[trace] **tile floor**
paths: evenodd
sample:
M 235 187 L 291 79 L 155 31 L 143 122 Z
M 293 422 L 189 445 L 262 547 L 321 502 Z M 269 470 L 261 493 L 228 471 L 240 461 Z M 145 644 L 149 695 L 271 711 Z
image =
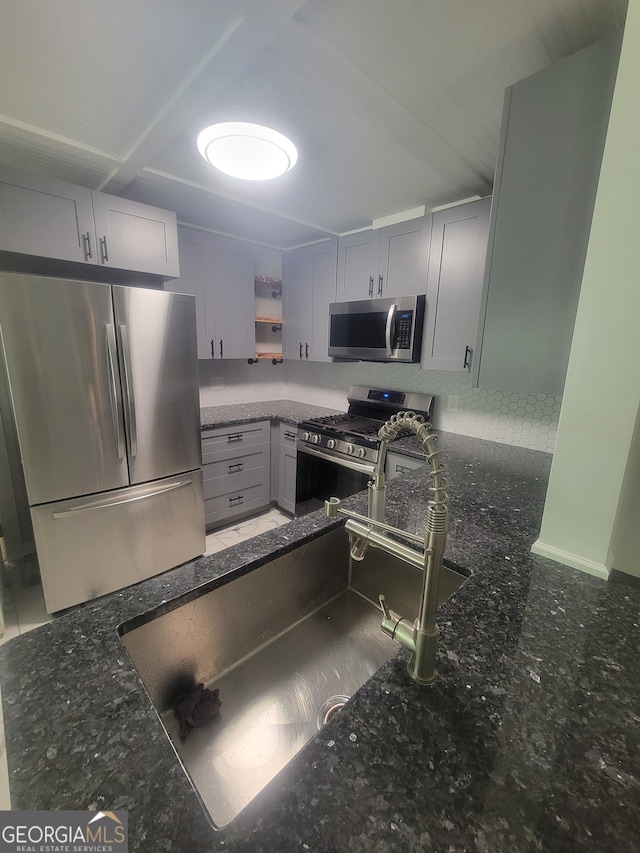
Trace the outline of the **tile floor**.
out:
M 51 616 L 46 613 L 42 586 L 38 583 L 20 588 L 5 585 L 4 594 L 4 607 L 5 629 L 4 635 L 0 639 L 0 644 L 51 620 Z M 206 536 L 206 554 L 212 554 L 288 522 L 291 517 L 274 508 L 258 516 L 219 529 Z M 2 701 L 0 695 L 0 810 L 11 809 L 10 801 L 8 773 L 5 745 Z M 32 568 L 28 566 L 19 583 L 21 585 L 32 576 Z

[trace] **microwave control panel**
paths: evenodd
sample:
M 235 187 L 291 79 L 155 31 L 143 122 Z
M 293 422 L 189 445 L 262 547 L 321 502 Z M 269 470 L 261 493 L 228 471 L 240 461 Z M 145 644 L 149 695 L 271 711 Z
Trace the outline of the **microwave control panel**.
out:
M 395 347 L 399 349 L 409 349 L 411 346 L 411 335 L 413 312 L 411 311 L 403 311 L 399 316 L 396 326 L 396 336 Z

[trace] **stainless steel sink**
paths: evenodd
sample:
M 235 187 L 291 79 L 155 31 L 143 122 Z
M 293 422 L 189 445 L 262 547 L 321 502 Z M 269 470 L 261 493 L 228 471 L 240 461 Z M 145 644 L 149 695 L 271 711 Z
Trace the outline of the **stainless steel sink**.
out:
M 175 748 L 214 824 L 221 828 L 228 824 L 282 769 L 398 647 L 380 631 L 380 611 L 373 601 L 384 592 L 390 605 L 408 614 L 417 610 L 422 572 L 378 551 L 351 572 L 346 534 L 339 528 L 220 587 L 184 603 L 179 598 L 168 612 L 146 614 L 120 626 L 121 638 Z M 222 704 L 219 718 L 181 738 L 174 705 L 176 699 L 200 682 L 218 690 Z

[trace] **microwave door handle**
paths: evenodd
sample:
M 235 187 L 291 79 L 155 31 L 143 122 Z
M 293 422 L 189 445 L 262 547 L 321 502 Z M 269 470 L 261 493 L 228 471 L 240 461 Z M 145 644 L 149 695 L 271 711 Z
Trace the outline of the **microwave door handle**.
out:
M 386 353 L 388 358 L 392 358 L 393 354 L 392 347 L 392 336 L 394 325 L 395 312 L 397 308 L 396 304 L 392 304 L 389 308 L 386 323 L 385 333 Z

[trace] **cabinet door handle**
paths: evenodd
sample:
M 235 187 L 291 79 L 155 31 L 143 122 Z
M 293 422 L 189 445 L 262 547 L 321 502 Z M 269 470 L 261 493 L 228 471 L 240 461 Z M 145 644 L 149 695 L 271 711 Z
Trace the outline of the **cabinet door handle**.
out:
M 243 462 L 238 462 L 236 463 L 232 463 L 228 465 L 228 472 L 230 473 L 234 473 L 241 472 L 243 469 Z
M 309 342 L 305 343 L 305 358 L 308 359 L 309 357 L 309 345 L 308 343 Z
M 370 275 L 369 282 L 369 296 L 372 297 L 373 295 L 374 281 L 374 277 Z
M 383 276 L 381 273 L 378 278 L 378 295 L 382 295 L 383 289 Z
M 302 359 L 303 357 L 303 345 L 301 341 L 299 343 L 299 358 Z
M 221 338 L 219 347 L 220 349 L 220 357 L 222 360 L 223 356 L 223 341 Z
M 90 232 L 86 232 L 82 237 L 84 247 L 85 259 L 87 260 L 92 258 L 92 254 L 90 238 Z
M 213 359 L 215 358 L 214 345 L 214 339 L 211 339 L 211 358 Z
M 107 244 L 107 240 L 106 235 L 100 238 L 101 255 L 103 263 L 107 263 L 109 260 Z
M 463 365 L 463 369 L 470 368 L 471 363 L 472 349 L 467 345 L 465 348 L 464 360 Z

